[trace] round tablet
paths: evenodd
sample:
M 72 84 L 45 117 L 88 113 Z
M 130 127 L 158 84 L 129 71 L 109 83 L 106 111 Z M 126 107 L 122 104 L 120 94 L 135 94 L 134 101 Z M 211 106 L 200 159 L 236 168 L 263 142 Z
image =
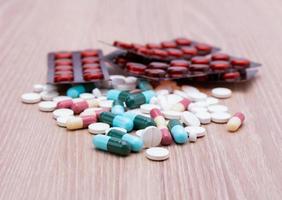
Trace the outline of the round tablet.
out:
M 46 101 L 50 101 L 54 99 L 52 98 L 59 96 L 59 93 L 56 91 L 44 91 L 40 93 L 42 99 Z
M 223 105 L 216 105 L 218 104 L 214 105 L 208 106 L 208 111 L 212 113 L 215 112 L 227 112 L 228 111 L 228 107 L 227 107 Z
M 33 91 L 37 93 L 39 93 L 43 91 L 44 89 L 44 85 L 42 84 L 34 84 L 33 87 Z
M 169 151 L 167 149 L 160 147 L 152 147 L 154 148 L 150 148 L 146 150 L 145 154 L 148 159 L 156 161 L 160 161 L 165 160 L 169 158 Z
M 220 103 L 219 102 L 219 100 L 217 98 L 211 97 L 207 97 L 206 102 L 208 105 L 212 105 Z
M 44 101 L 42 102 L 41 102 L 38 104 L 40 112 L 41 111 L 46 112 L 50 112 L 54 110 L 55 110 L 55 109 L 57 105 L 57 103 L 53 101 Z
M 205 107 L 205 108 L 209 106 L 208 102 L 206 101 L 199 101 L 192 104 L 199 107 Z
M 204 127 L 194 126 L 187 126 L 189 127 L 185 127 L 185 129 L 188 133 L 189 136 L 191 134 L 194 133 L 198 136 L 196 137 L 201 137 L 205 136 L 207 132 L 205 128 Z
M 37 93 L 26 93 L 22 95 L 21 98 L 22 102 L 25 103 L 31 104 L 36 103 L 41 101 L 41 95 Z
M 100 122 L 96 123 L 93 123 L 88 126 L 88 131 L 92 134 L 105 134 L 106 130 L 108 130 L 110 128 L 109 124 L 104 123 Z
M 159 128 L 152 126 L 148 126 L 150 127 L 145 128 L 143 132 L 141 137 L 144 143 L 144 147 L 146 148 L 158 146 L 160 143 L 162 138 L 162 134 L 160 130 L 161 129 L 157 129 Z
M 174 94 L 179 96 L 183 98 L 189 98 L 189 96 L 184 92 L 180 90 L 174 90 L 173 94 L 174 92 Z
M 193 106 L 189 106 L 189 111 L 190 111 L 195 114 L 195 113 L 200 112 L 206 112 L 207 110 L 207 108 L 206 107 L 202 107 L 195 105 Z
M 232 93 L 233 92 L 229 89 L 227 88 L 223 88 L 220 87 L 212 89 L 212 96 L 219 98 L 227 98 L 231 97 Z
M 166 119 L 180 119 L 181 115 L 181 112 L 173 111 L 169 110 L 165 110 L 164 112 L 163 110 L 163 113 Z
M 201 124 L 209 124 L 211 121 L 211 117 L 210 113 L 209 113 L 205 111 L 201 112 L 203 111 L 195 113 L 196 117 L 200 120 Z
M 227 123 L 227 122 L 231 117 L 231 115 L 229 113 L 225 112 L 215 112 L 211 114 L 211 118 L 213 122 L 218 123 Z
M 69 118 L 74 118 L 74 116 L 62 116 L 60 117 L 59 117 L 56 119 L 57 123 L 58 126 L 62 127 L 66 127 L 66 123 Z
M 160 108 L 160 106 L 152 104 L 143 104 L 140 106 L 141 112 L 146 114 L 150 113 L 151 110 L 155 108 L 161 109 Z
M 141 130 L 137 130 L 135 133 L 137 136 L 142 137 L 142 136 L 144 129 L 139 129 Z
M 83 93 L 79 95 L 80 98 L 86 100 L 94 99 L 95 97 L 93 94 L 89 93 Z
M 119 127 L 112 127 L 108 128 L 105 132 L 106 136 L 110 130 L 117 130 L 121 131 L 125 133 L 127 133 L 127 130 L 123 128 Z
M 73 98 L 66 96 L 56 96 L 58 97 L 54 97 L 53 100 L 53 101 L 57 103 L 64 100 L 70 100 Z
M 188 94 L 192 101 L 202 101 L 206 100 L 207 96 L 207 95 L 201 92 L 192 92 L 188 93 Z
M 58 117 L 65 116 L 70 116 L 74 115 L 74 114 L 73 110 L 64 108 L 60 109 L 57 109 L 53 111 L 53 116 L 56 120 Z
M 186 111 L 182 113 L 181 116 L 181 121 L 185 124 L 189 126 L 200 126 L 200 122 L 198 118 L 191 112 L 187 111 Z
M 106 100 L 99 102 L 99 106 L 102 108 L 108 108 L 106 109 L 112 108 L 113 100 Z
M 49 84 L 45 84 L 44 87 L 44 91 L 56 91 L 57 90 L 57 86 Z
M 125 84 L 125 77 L 121 75 L 111 75 L 110 78 L 112 82 L 113 85 L 121 84 Z

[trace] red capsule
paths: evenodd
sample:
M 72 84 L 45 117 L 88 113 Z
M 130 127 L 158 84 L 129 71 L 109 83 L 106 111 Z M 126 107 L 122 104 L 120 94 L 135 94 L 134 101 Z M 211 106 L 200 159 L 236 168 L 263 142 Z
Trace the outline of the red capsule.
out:
M 99 69 L 94 69 L 88 68 L 90 69 L 84 69 L 83 72 L 84 75 L 89 74 L 99 74 L 103 72 Z
M 226 61 L 212 61 L 210 64 L 210 68 L 214 70 L 225 70 L 229 68 L 230 68 L 230 63 Z
M 153 51 L 151 49 L 143 48 L 139 48 L 137 51 L 138 54 L 151 55 L 153 54 Z
M 205 71 L 209 70 L 210 66 L 206 64 L 192 64 L 189 69 L 192 71 Z
M 162 45 L 160 44 L 153 43 L 149 43 L 145 45 L 147 46 L 146 47 L 150 49 L 161 49 L 162 47 Z
M 85 57 L 83 58 L 82 59 L 82 63 L 84 64 L 99 63 L 100 61 L 99 57 Z
M 191 45 L 192 41 L 186 38 L 179 38 L 175 39 L 175 41 L 177 44 L 182 46 L 187 45 L 187 46 Z
M 99 55 L 99 50 L 95 49 L 89 49 L 82 51 L 81 54 L 82 57 L 95 57 Z
M 63 51 L 55 53 L 55 57 L 56 59 L 60 59 L 71 58 L 72 57 L 72 53 L 67 51 Z
M 170 75 L 181 74 L 182 75 L 187 73 L 188 72 L 187 68 L 181 67 L 169 67 L 167 70 Z
M 178 60 L 172 60 L 170 63 L 171 67 L 172 66 L 184 67 L 189 68 L 189 62 L 186 60 L 180 59 Z
M 173 140 L 171 135 L 167 127 L 162 127 L 164 128 L 159 128 L 162 134 L 162 136 L 161 145 L 162 145 L 166 146 L 171 144 Z
M 198 51 L 197 50 L 195 47 L 183 46 L 185 47 L 181 47 L 181 49 L 184 55 L 186 56 L 193 57 L 191 56 L 196 56 Z
M 133 43 L 132 46 L 135 50 L 137 50 L 141 48 L 146 48 L 146 46 L 141 44 Z
M 95 80 L 99 80 L 104 78 L 103 74 L 101 73 L 94 73 L 92 74 L 85 74 L 83 75 L 84 79 L 84 80 L 88 81 Z
M 165 48 L 176 48 L 177 46 L 176 42 L 172 41 L 163 41 L 165 42 L 161 42 L 162 47 Z
M 231 59 L 231 62 L 232 66 L 240 68 L 246 68 L 250 66 L 250 61 L 246 59 L 240 58 L 235 58 Z
M 163 116 L 164 118 L 164 116 L 160 110 L 161 109 L 156 108 L 152 108 L 154 109 L 151 109 L 150 114 L 150 116 L 154 119 L 159 116 Z
M 73 81 L 73 77 L 74 79 L 73 75 L 65 74 L 63 75 L 58 75 L 54 77 L 55 82 L 60 82 Z
M 151 62 L 148 66 L 149 68 L 156 69 L 160 69 L 165 70 L 170 66 L 168 64 L 161 62 Z
M 68 100 L 63 100 L 58 102 L 57 105 L 57 107 L 58 109 L 63 108 L 71 108 L 71 107 L 73 104 L 73 100 L 71 99 L 66 99 Z
M 133 47 L 133 45 L 132 44 L 119 41 L 114 41 L 113 45 L 117 47 L 118 47 L 126 49 L 132 49 Z
M 165 77 L 166 73 L 167 72 L 161 69 L 146 69 L 145 72 L 146 75 L 152 77 Z
M 207 44 L 201 43 L 199 43 L 195 45 L 196 49 L 197 49 L 199 54 L 201 55 L 205 54 L 209 54 L 212 50 L 212 46 L 211 46 Z
M 167 52 L 169 56 L 178 57 L 179 57 L 183 56 L 183 52 L 181 50 L 177 49 L 170 48 L 165 50 L 167 51 Z
M 164 50 L 158 49 L 153 49 L 152 51 L 152 55 L 159 56 L 160 57 L 164 57 L 168 56 L 168 52 Z
M 55 67 L 55 71 L 72 71 L 73 69 L 73 67 L 68 65 L 60 65 Z
M 131 71 L 135 71 L 144 72 L 147 67 L 148 66 L 142 65 L 144 64 L 130 62 L 126 64 L 127 69 Z
M 85 110 L 85 109 L 93 107 L 97 107 L 98 105 L 98 101 L 96 99 L 93 99 L 89 100 L 85 100 L 74 102 L 73 103 L 71 106 L 71 109 L 75 112 L 73 113 L 78 114 Z
M 66 123 L 66 128 L 70 130 L 75 130 L 83 128 L 87 128 L 90 124 L 94 123 L 98 120 L 97 119 L 96 113 L 95 115 L 91 115 L 75 117 L 68 119 Z
M 83 66 L 83 70 L 89 69 L 100 70 L 101 69 L 99 64 L 95 63 L 90 63 L 92 64 L 88 63 L 90 64 L 84 64 Z
M 192 64 L 209 64 L 210 59 L 206 57 L 200 56 L 195 56 L 197 57 L 193 57 L 191 60 Z
M 56 60 L 55 61 L 55 66 L 62 65 L 72 65 L 72 60 L 70 59 L 58 59 Z
M 228 54 L 220 53 L 216 53 L 212 55 L 211 59 L 214 60 L 223 60 L 228 61 L 230 57 L 229 56 Z
M 223 76 L 223 79 L 226 80 L 235 80 L 239 78 L 240 77 L 240 73 L 238 72 L 227 72 L 229 73 L 225 73 Z

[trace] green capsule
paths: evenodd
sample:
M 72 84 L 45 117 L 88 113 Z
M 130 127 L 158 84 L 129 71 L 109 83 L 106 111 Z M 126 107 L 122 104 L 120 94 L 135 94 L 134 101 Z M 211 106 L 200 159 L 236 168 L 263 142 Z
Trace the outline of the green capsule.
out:
M 137 114 L 133 112 L 127 112 L 122 115 L 132 120 L 134 125 L 134 129 L 136 130 L 143 129 L 149 126 L 156 126 L 156 124 L 153 119 L 142 115 Z

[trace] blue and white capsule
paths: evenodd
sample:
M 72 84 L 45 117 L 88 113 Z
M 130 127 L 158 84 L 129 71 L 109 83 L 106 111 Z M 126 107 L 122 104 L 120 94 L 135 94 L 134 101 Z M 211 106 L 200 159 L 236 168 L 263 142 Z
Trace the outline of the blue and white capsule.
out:
M 168 124 L 168 127 L 170 131 L 175 142 L 175 143 L 182 144 L 186 143 L 188 140 L 188 135 L 183 126 L 180 122 L 179 120 L 175 119 L 171 119 Z

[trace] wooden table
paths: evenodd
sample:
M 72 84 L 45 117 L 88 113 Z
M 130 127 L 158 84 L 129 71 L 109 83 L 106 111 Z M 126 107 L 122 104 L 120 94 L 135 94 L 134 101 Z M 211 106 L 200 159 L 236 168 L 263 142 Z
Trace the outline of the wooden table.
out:
M 1 106 L 0 118 L 1 122 L 0 131 L 0 199 L 6 200 L 17 199 L 130 199 L 165 199 L 169 200 L 176 199 L 282 199 L 282 149 L 281 119 L 282 96 L 281 71 L 282 31 L 281 27 L 282 9 L 281 0 L 257 0 L 247 1 L 241 0 L 225 1 L 212 0 L 208 1 L 198 0 L 153 1 L 147 0 L 140 1 L 48 0 L 24 0 L 0 0 L 0 63 L 1 73 L 0 84 L 2 96 L 0 100 Z M 39 112 L 37 105 L 26 105 L 21 103 L 20 98 L 21 94 L 32 90 L 32 84 L 46 82 L 46 52 L 57 50 L 75 50 L 93 47 L 102 48 L 107 53 L 114 49 L 98 41 L 111 42 L 116 39 L 127 41 L 142 42 L 168 40 L 180 36 L 185 36 L 220 46 L 225 52 L 238 56 L 244 56 L 264 64 L 257 77 L 248 83 L 222 85 L 233 89 L 233 97 L 224 101 L 232 112 L 243 111 L 247 117 L 245 125 L 235 134 L 228 133 L 224 125 L 211 124 L 207 126 L 208 135 L 193 144 L 177 145 L 169 145 L 170 159 L 163 162 L 153 162 L 146 159 L 143 152 L 122 158 L 94 150 L 91 143 L 91 136 L 85 130 L 70 132 L 58 127 L 50 114 Z M 198 86 L 207 91 L 216 85 L 203 84 Z

